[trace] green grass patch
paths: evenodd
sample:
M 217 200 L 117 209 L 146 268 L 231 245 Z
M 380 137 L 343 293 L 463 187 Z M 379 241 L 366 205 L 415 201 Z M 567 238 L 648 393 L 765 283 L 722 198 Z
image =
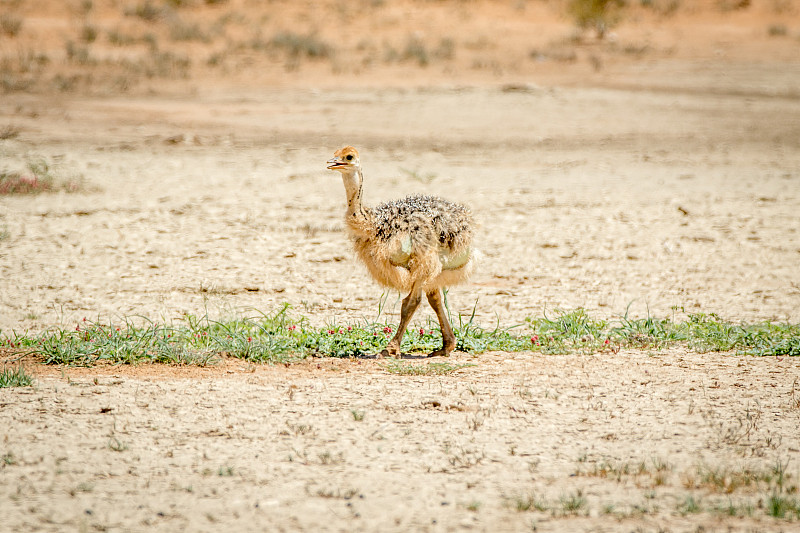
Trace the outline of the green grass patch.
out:
M 0 373 L 0 388 L 13 387 L 23 387 L 32 386 L 33 382 L 33 378 L 27 374 L 23 366 L 20 366 L 15 369 L 4 368 Z
M 89 365 L 104 362 L 119 364 L 147 362 L 202 366 L 212 364 L 223 355 L 254 362 L 277 363 L 313 356 L 338 357 L 364 357 L 379 353 L 395 333 L 396 325 L 386 322 L 368 322 L 312 326 L 305 317 L 293 315 L 287 305 L 275 312 L 254 317 L 218 320 L 190 315 L 169 323 L 160 323 L 144 317 L 127 317 L 117 324 L 83 319 L 73 328 L 53 328 L 36 335 L 0 336 L 0 345 L 39 356 L 46 364 Z M 724 351 L 747 355 L 800 356 L 800 324 L 737 324 L 725 321 L 713 314 L 691 314 L 683 321 L 652 318 L 633 319 L 626 316 L 610 320 L 594 319 L 583 308 L 571 311 L 557 311 L 510 328 L 487 328 L 475 323 L 475 315 L 451 317 L 458 350 L 466 353 L 531 351 L 546 354 L 586 354 L 618 351 L 624 348 L 660 350 L 679 344 L 697 352 Z M 441 347 L 442 340 L 438 325 L 430 321 L 407 329 L 401 349 L 405 353 L 429 353 Z M 436 366 L 404 371 L 397 367 L 395 373 L 437 373 Z

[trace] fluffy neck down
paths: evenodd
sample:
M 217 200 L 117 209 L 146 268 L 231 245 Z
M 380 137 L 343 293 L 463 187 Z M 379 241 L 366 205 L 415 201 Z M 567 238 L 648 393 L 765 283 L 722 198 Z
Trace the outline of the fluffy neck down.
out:
M 347 224 L 354 236 L 367 236 L 373 227 L 373 217 L 370 209 L 363 206 L 362 201 L 363 177 L 359 167 L 350 172 L 343 172 L 342 176 L 347 198 L 347 207 L 345 217 Z

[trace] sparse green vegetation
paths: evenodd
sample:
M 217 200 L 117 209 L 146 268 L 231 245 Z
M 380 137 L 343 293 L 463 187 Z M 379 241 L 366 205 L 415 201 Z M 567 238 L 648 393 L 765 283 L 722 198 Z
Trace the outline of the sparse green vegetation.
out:
M 254 362 L 279 362 L 312 356 L 343 357 L 366 357 L 381 351 L 397 326 L 378 322 L 350 325 L 330 325 L 312 328 L 304 317 L 293 317 L 286 306 L 277 312 L 255 318 L 238 318 L 219 321 L 188 315 L 176 323 L 162 324 L 140 317 L 127 319 L 119 325 L 84 320 L 73 329 L 54 329 L 35 335 L 7 338 L 0 343 L 28 349 L 49 364 L 90 365 L 98 362 L 125 363 L 153 362 L 200 365 L 212 364 L 221 355 L 235 357 Z M 763 323 L 752 325 L 736 325 L 723 321 L 714 315 L 692 315 L 685 321 L 622 318 L 615 322 L 593 319 L 582 309 L 569 312 L 558 311 L 553 315 L 528 320 L 524 327 L 487 329 L 474 323 L 474 313 L 468 318 L 461 316 L 453 318 L 458 350 L 469 353 L 481 353 L 485 351 L 530 351 L 552 354 L 615 352 L 623 348 L 662 349 L 680 343 L 700 353 L 711 351 L 733 351 L 745 355 L 800 355 L 800 325 Z M 441 346 L 441 334 L 429 321 L 426 325 L 410 327 L 401 347 L 404 353 L 429 353 Z M 447 363 L 418 364 L 393 362 L 385 366 L 388 372 L 405 375 L 438 375 L 452 373 L 464 367 Z
M 577 515 L 581 514 L 587 509 L 587 501 L 581 490 L 578 490 L 573 493 L 562 495 L 559 499 L 560 509 L 562 516 Z
M 665 15 L 665 16 L 673 14 L 678 10 L 681 5 L 681 0 L 640 0 L 640 6 L 648 8 L 661 15 Z
M 16 37 L 22 29 L 23 23 L 23 19 L 20 17 L 11 13 L 5 13 L 0 16 L 0 33 L 10 37 Z
M 109 30 L 107 33 L 107 37 L 110 44 L 117 46 L 129 46 L 135 44 L 139 39 L 129 34 L 123 32 L 119 30 Z
M 86 66 L 95 64 L 95 60 L 91 56 L 90 51 L 88 46 L 84 46 L 78 45 L 70 40 L 66 42 L 65 47 L 67 61 L 77 65 Z
M 689 491 L 679 496 L 675 504 L 675 510 L 683 516 L 701 513 L 715 513 L 736 517 L 763 515 L 786 520 L 800 519 L 800 503 L 796 475 L 788 471 L 788 462 L 778 461 L 771 466 L 755 465 L 734 467 L 703 464 L 680 472 L 677 477 L 667 475 L 673 468 L 659 458 L 648 461 L 615 461 L 607 458 L 596 462 L 593 469 L 587 470 L 583 467 L 588 461 L 585 456 L 578 459 L 579 467 L 575 475 L 597 477 L 623 484 L 633 481 L 637 487 L 647 488 L 645 496 L 648 501 L 657 497 L 656 488 L 662 490 L 672 488 L 676 479 Z M 634 506 L 629 514 L 614 504 L 606 504 L 603 508 L 604 513 L 621 517 L 633 514 L 646 514 L 654 511 L 649 504 Z
M 427 66 L 430 61 L 430 55 L 424 42 L 417 35 L 410 35 L 407 41 L 402 55 L 402 59 L 416 61 L 419 66 Z
M 797 498 L 780 493 L 773 493 L 768 498 L 766 502 L 766 509 L 769 516 L 780 519 L 796 519 L 800 518 L 800 502 Z
M 777 324 L 766 322 L 755 324 L 736 324 L 725 321 L 715 314 L 689 314 L 687 320 L 680 322 L 652 318 L 630 319 L 626 315 L 618 319 L 618 325 L 589 317 L 583 309 L 570 312 L 558 312 L 555 318 L 530 319 L 529 324 L 535 335 L 535 340 L 543 353 L 591 352 L 622 347 L 636 347 L 650 349 L 662 349 L 677 343 L 685 343 L 691 349 L 700 353 L 715 351 L 735 351 L 748 355 L 800 355 L 800 324 Z
M 108 442 L 108 448 L 113 451 L 120 452 L 126 451 L 128 448 L 128 444 L 114 436 L 111 436 Z
M 0 388 L 13 387 L 25 387 L 32 386 L 33 382 L 33 378 L 27 373 L 22 365 L 21 365 L 16 368 L 4 368 L 0 373 Z
M 275 49 L 284 51 L 289 61 L 296 67 L 296 63 L 302 57 L 314 59 L 329 57 L 333 51 L 331 46 L 316 36 L 311 33 L 304 35 L 289 31 L 285 31 L 277 34 L 269 41 L 269 47 Z
M 96 40 L 98 33 L 97 28 L 90 24 L 85 24 L 82 29 L 80 35 L 81 40 L 86 43 L 92 43 Z
M 5 140 L 14 139 L 18 137 L 20 132 L 19 128 L 11 124 L 3 126 L 0 130 L 0 141 Z
M 476 466 L 482 462 L 486 455 L 483 450 L 461 446 L 452 446 L 449 442 L 445 442 L 443 448 L 446 457 L 447 463 L 451 468 L 460 470 L 465 469 L 469 469 Z
M 697 513 L 701 511 L 700 505 L 692 494 L 686 496 L 684 500 L 679 503 L 677 507 L 678 512 L 682 515 L 693 514 Z
M 653 458 L 648 461 L 643 460 L 637 463 L 632 463 L 624 461 L 618 462 L 611 459 L 603 459 L 595 463 L 590 470 L 584 470 L 583 465 L 586 461 L 579 461 L 579 468 L 575 471 L 575 476 L 597 477 L 622 482 L 627 479 L 632 480 L 638 487 L 657 487 L 667 485 L 672 468 L 670 464 L 659 458 Z
M 514 496 L 510 502 L 511 507 L 520 512 L 534 511 L 541 512 L 548 512 L 553 516 L 559 517 L 578 516 L 588 513 L 588 502 L 581 489 L 579 489 L 573 492 L 561 495 L 556 502 L 548 501 L 546 498 L 539 496 L 532 492 L 521 495 Z
M 516 496 L 512 498 L 512 507 L 520 512 L 524 512 L 534 510 L 534 511 L 545 512 L 550 509 L 550 507 L 547 501 L 541 497 L 531 492 L 525 494 Z
M 695 470 L 684 473 L 682 477 L 683 485 L 687 488 L 701 488 L 711 492 L 730 494 L 740 489 L 746 489 L 756 487 L 759 482 L 769 482 L 773 477 L 768 471 L 761 471 L 743 467 L 733 469 L 721 466 L 698 465 Z
M 751 0 L 717 0 L 716 3 L 720 11 L 731 11 L 743 9 L 748 8 L 751 4 Z
M 353 47 L 333 37 L 330 31 L 321 31 L 313 17 L 301 17 L 299 25 L 284 22 L 266 5 L 233 6 L 225 10 L 218 9 L 226 0 L 128 0 L 115 5 L 116 21 L 105 13 L 101 17 L 93 2 L 79 2 L 70 10 L 79 21 L 62 34 L 69 64 L 63 65 L 60 57 L 49 64 L 59 67 L 25 75 L 10 50 L 1 58 L 0 89 L 5 91 L 54 90 L 65 92 L 131 91 L 153 77 L 187 79 L 209 67 L 216 70 L 215 75 L 247 75 L 255 69 L 270 69 L 281 63 L 287 71 L 298 71 L 305 61 L 326 59 L 334 73 L 362 73 L 381 64 L 402 64 L 408 68 L 426 68 L 443 62 L 448 70 L 461 68 L 451 61 L 457 57 L 476 69 L 498 74 L 516 70 L 520 67 L 499 41 L 486 35 L 466 18 L 458 21 L 463 27 L 437 38 L 415 26 L 386 28 L 385 36 L 380 31 L 366 32 L 372 36 L 381 35 L 380 41 L 367 36 Z M 589 29 L 602 40 L 611 27 L 624 21 L 635 24 L 642 15 L 635 2 L 623 0 L 567 0 L 562 2 L 549 2 L 554 13 L 568 17 L 582 30 Z M 579 54 L 575 49 L 581 45 L 582 31 L 558 44 L 535 43 L 538 48 L 529 54 L 537 60 L 568 62 L 588 61 L 598 69 L 607 62 L 601 54 Z M 19 2 L 14 2 L 11 12 L 0 15 L 0 35 L 34 41 L 37 27 L 27 33 L 28 25 L 41 25 L 41 17 L 24 18 L 13 10 Z M 684 7 L 680 0 L 640 0 L 639 5 L 650 13 L 649 18 L 673 14 Z M 645 44 L 623 43 L 608 38 L 602 50 L 638 56 L 659 51 Z M 773 36 L 788 36 L 792 26 L 777 22 L 762 29 Z M 326 20 L 333 20 L 347 13 L 330 4 L 309 9 L 331 10 Z M 716 10 L 739 9 L 742 0 L 719 1 Z M 372 0 L 367 9 L 379 10 L 386 7 L 384 0 Z M 191 63 L 190 56 L 197 67 L 191 72 L 171 59 Z M 108 45 L 130 47 L 124 54 L 109 52 Z M 508 25 L 499 15 L 493 22 L 498 29 Z M 187 54 L 186 42 L 197 43 L 196 50 Z M 32 45 L 21 41 L 18 51 Z M 266 53 L 253 57 L 252 49 Z M 478 34 L 467 40 L 460 36 Z M 418 6 L 423 12 L 431 6 Z
M 782 37 L 787 35 L 788 31 L 785 25 L 779 24 L 773 24 L 768 27 L 768 35 L 774 37 Z
M 450 374 L 467 367 L 475 365 L 465 364 L 451 364 L 446 362 L 438 363 L 415 364 L 393 361 L 385 366 L 385 370 L 390 373 L 402 375 L 445 375 Z
M 207 43 L 211 41 L 211 35 L 205 31 L 196 23 L 186 23 L 179 19 L 175 19 L 170 25 L 169 31 L 170 33 L 170 38 L 175 41 L 198 41 Z
M 124 14 L 127 16 L 132 16 L 140 18 L 145 21 L 150 22 L 156 22 L 162 15 L 163 9 L 153 4 L 150 0 L 147 0 L 134 6 L 129 7 L 125 9 Z
M 359 495 L 359 490 L 355 488 L 344 488 L 337 487 L 333 488 L 321 488 L 316 490 L 315 495 L 322 498 L 338 499 L 349 500 L 358 495 Z
M 598 38 L 602 39 L 605 35 L 609 28 L 616 24 L 619 20 L 619 11 L 625 4 L 624 0 L 570 0 L 568 7 L 568 13 L 574 19 L 577 26 L 583 29 L 593 29 L 597 34 Z
M 57 179 L 50 162 L 42 157 L 34 157 L 27 160 L 27 172 L 21 172 L 5 170 L 0 170 L 0 195 L 27 194 L 36 194 L 44 192 L 60 190 L 68 192 L 74 192 L 80 189 L 81 181 L 80 177 L 67 179 Z

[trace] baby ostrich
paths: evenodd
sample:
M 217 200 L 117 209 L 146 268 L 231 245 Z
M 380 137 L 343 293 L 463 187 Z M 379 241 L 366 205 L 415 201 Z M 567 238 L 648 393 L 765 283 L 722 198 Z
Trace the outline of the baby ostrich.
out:
M 456 340 L 447 318 L 443 303 L 442 288 L 464 281 L 469 277 L 473 268 L 475 251 L 471 247 L 473 224 L 471 213 L 466 207 L 433 196 L 415 195 L 371 208 L 362 206 L 363 177 L 357 150 L 349 145 L 335 153 L 327 168 L 341 173 L 347 197 L 346 225 L 358 256 L 366 266 L 373 278 L 381 284 L 399 290 L 408 292 L 402 303 L 401 320 L 396 334 L 380 355 L 401 356 L 401 342 L 406 329 L 424 293 L 437 316 L 443 337 L 443 347 L 431 353 L 429 357 L 447 355 L 455 349 Z

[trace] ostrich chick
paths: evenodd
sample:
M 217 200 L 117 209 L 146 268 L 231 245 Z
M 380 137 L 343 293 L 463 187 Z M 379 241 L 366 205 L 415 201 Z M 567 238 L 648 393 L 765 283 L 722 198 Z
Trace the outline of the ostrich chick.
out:
M 349 145 L 335 153 L 327 168 L 341 173 L 347 197 L 346 225 L 356 253 L 376 281 L 385 286 L 409 293 L 402 302 L 400 323 L 396 334 L 380 355 L 401 356 L 401 341 L 407 327 L 424 294 L 437 316 L 443 339 L 443 347 L 431 353 L 429 357 L 447 355 L 455 349 L 456 341 L 443 304 L 442 288 L 466 281 L 473 269 L 475 251 L 471 246 L 474 225 L 469 208 L 432 196 L 416 195 L 382 204 L 374 208 L 362 206 L 363 177 L 358 151 Z

